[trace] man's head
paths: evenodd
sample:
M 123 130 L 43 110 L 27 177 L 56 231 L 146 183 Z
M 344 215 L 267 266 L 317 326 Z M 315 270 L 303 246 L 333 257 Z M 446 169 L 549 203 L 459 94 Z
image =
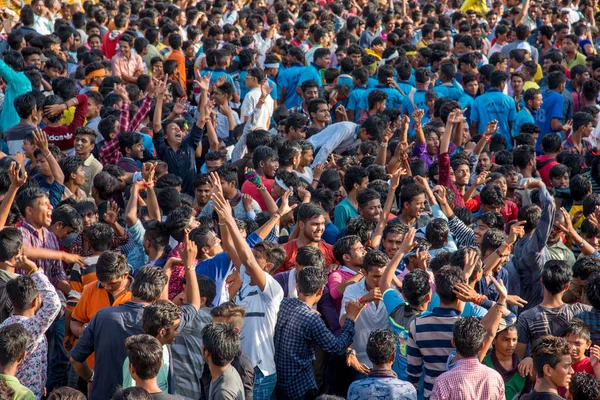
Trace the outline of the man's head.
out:
M 86 228 L 84 232 L 84 236 L 90 245 L 91 249 L 96 253 L 100 253 L 109 250 L 112 242 L 114 233 L 110 226 L 103 222 L 98 222 Z
M 359 192 L 356 197 L 358 205 L 358 211 L 360 216 L 371 222 L 378 223 L 382 215 L 381 197 L 377 191 L 370 189 L 366 189 Z
M 397 336 L 389 329 L 376 329 L 371 332 L 368 339 L 366 348 L 367 356 L 374 366 L 380 367 L 384 366 L 388 369 L 391 369 L 391 366 L 395 359 L 396 353 L 396 348 Z
M 300 248 L 299 247 L 296 257 L 296 270 L 298 271 L 307 266 L 312 266 L 321 268 L 325 268 L 325 259 L 322 252 L 318 248 L 310 246 L 305 246 Z M 362 266 L 362 258 L 360 264 Z M 335 249 L 334 254 L 335 256 Z
M 182 314 L 181 309 L 173 303 L 167 300 L 160 300 L 144 308 L 142 323 L 143 327 L 145 333 L 154 337 L 163 345 L 173 343 L 179 330 Z
M 399 223 L 395 223 L 391 224 L 388 223 L 384 229 L 382 237 L 382 244 L 388 257 L 392 258 L 396 253 L 402 243 L 406 229 L 403 225 Z
M 580 134 L 582 138 L 588 138 L 592 133 L 595 127 L 593 124 L 594 119 L 593 116 L 588 113 L 579 111 L 573 115 L 573 132 L 576 132 Z
M 466 318 L 461 318 L 454 324 L 453 331 L 453 337 L 452 342 L 457 351 L 458 354 L 465 358 L 470 358 L 475 357 L 481 348 L 486 334 L 486 329 L 476 317 L 464 317 Z
M 569 400 L 594 400 L 600 398 L 600 381 L 593 375 L 586 372 L 578 372 L 573 375 L 570 382 L 566 398 Z
M 265 177 L 269 179 L 274 179 L 275 173 L 279 166 L 278 157 L 277 153 L 271 148 L 267 146 L 260 146 L 254 150 L 252 158 L 253 167 L 260 175 Z
M 49 227 L 52 221 L 51 217 L 53 208 L 46 193 L 39 189 L 40 188 L 30 187 L 21 191 L 16 198 L 16 203 L 21 213 L 27 222 L 36 228 Z
M 125 256 L 120 253 L 113 251 L 105 251 L 98 259 L 96 266 L 96 275 L 101 286 L 109 293 L 119 293 L 130 284 L 129 276 L 129 267 Z
M 239 335 L 236 331 L 233 326 L 225 323 L 215 323 L 213 322 L 205 326 L 202 330 L 202 353 L 203 357 L 208 363 L 220 367 L 224 367 L 230 363 L 241 351 L 241 340 Z
M 440 298 L 440 304 L 447 305 L 454 305 L 458 300 L 454 291 L 455 288 L 458 283 L 466 283 L 463 272 L 459 267 L 447 265 L 441 268 L 435 276 L 436 292 Z
M 31 310 L 35 313 L 41 307 L 42 301 L 35 282 L 31 276 L 27 275 L 22 275 L 10 280 L 6 284 L 6 293 L 16 313 L 21 314 Z
M 297 286 L 299 294 L 301 294 L 307 297 L 316 296 L 317 300 L 321 297 L 325 283 L 327 282 L 327 277 L 323 268 L 310 266 L 302 269 L 297 275 Z
M 75 138 L 74 142 L 75 146 L 75 154 L 83 160 L 85 160 L 91 153 L 94 147 L 97 137 L 97 133 L 93 129 L 86 127 L 80 127 L 75 130 Z
M 298 208 L 297 219 L 298 227 L 301 235 L 307 240 L 313 243 L 317 243 L 320 242 L 325 226 L 325 211 L 320 207 L 312 203 L 304 203 Z
M 143 136 L 135 132 L 128 131 L 121 133 L 118 140 L 120 149 L 124 157 L 131 158 L 135 160 L 140 160 L 144 158 L 144 153 Z
M 230 165 L 224 165 L 217 168 L 216 172 L 219 176 L 224 196 L 227 200 L 231 200 L 237 195 L 238 189 L 237 190 L 238 182 L 238 173 L 237 168 Z M 269 164 L 269 160 L 265 164 Z
M 32 340 L 30 333 L 21 323 L 13 323 L 0 328 L 0 367 L 9 367 L 21 364 L 24 360 L 26 356 L 28 348 Z
M 0 263 L 13 262 L 17 255 L 21 254 L 23 245 L 23 235 L 19 229 L 15 228 L 8 227 L 0 230 Z
M 572 278 L 572 270 L 566 261 L 558 260 L 551 260 L 546 262 L 543 269 L 541 278 L 544 290 L 555 296 L 558 295 L 567 290 Z
M 129 370 L 134 380 L 139 381 L 148 381 L 156 378 L 162 366 L 163 349 L 161 343 L 154 337 L 147 334 L 138 334 L 130 337 L 126 339 L 125 344 L 129 361 Z
M 218 254 L 222 253 L 223 249 L 221 245 L 221 241 L 215 232 L 211 227 L 204 226 L 200 226 L 190 231 L 190 239 L 196 243 L 198 250 L 197 259 L 208 259 L 213 257 Z
M 556 389 L 558 386 L 568 387 L 573 371 L 569 345 L 565 339 L 546 334 L 534 342 L 531 350 L 533 361 L 533 365 L 538 378 L 544 380 L 546 384 Z
M 413 183 L 408 183 L 410 184 L 403 185 L 400 191 L 400 201 L 402 209 L 402 214 L 403 214 L 410 218 L 419 218 L 421 214 L 425 207 L 425 196 L 423 192 L 419 189 L 417 185 Z
M 571 319 L 567 326 L 562 332 L 562 337 L 566 340 L 570 347 L 571 353 L 570 351 L 572 362 L 580 362 L 585 356 L 586 351 L 588 351 L 592 343 L 589 327 L 580 319 Z
M 306 139 L 306 131 L 308 122 L 306 117 L 299 113 L 292 113 L 286 118 L 285 123 L 285 139 L 289 140 Z
M 132 285 L 132 296 L 142 301 L 152 303 L 160 299 L 167 299 L 168 277 L 161 268 L 147 266 L 142 268 L 137 272 Z
M 241 331 L 244 323 L 244 319 L 246 314 L 245 308 L 243 306 L 237 305 L 231 301 L 223 303 L 216 307 L 212 308 L 210 312 L 213 322 L 218 323 L 223 323 L 231 325 L 239 335 Z
M 495 352 L 503 357 L 512 357 L 516 348 L 518 340 L 518 335 L 516 325 L 512 325 L 501 331 L 497 333 L 497 334 L 493 341 L 494 348 Z
M 524 96 L 524 100 L 527 106 L 528 107 L 533 110 L 539 110 L 542 104 L 542 95 L 540 90 L 538 89 L 533 88 L 526 90 Z

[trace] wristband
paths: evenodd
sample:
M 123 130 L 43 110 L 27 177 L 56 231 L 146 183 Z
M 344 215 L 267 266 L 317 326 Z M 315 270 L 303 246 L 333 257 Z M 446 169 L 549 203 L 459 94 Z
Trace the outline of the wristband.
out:
M 93 382 L 95 373 L 94 372 L 92 369 L 92 373 L 91 375 L 87 380 L 88 384 L 90 382 Z
M 380 146 L 383 148 L 387 148 L 388 147 L 388 143 L 386 142 L 382 142 Z
M 362 297 L 358 299 L 358 303 L 361 304 L 363 303 L 363 297 Z

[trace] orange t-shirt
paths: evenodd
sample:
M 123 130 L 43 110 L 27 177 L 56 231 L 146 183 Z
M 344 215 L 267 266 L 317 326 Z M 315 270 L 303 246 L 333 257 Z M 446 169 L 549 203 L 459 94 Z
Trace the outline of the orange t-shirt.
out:
M 117 306 L 131 300 L 131 292 L 129 289 L 120 294 L 117 298 L 112 299 L 108 292 L 101 286 L 99 281 L 96 280 L 85 286 L 79 300 L 72 313 L 71 319 L 84 324 L 89 323 L 98 311 L 103 308 L 113 306 Z M 89 366 L 93 369 L 95 361 L 94 353 L 87 360 Z
M 177 69 L 179 73 L 179 82 L 182 86 L 185 92 L 186 90 L 186 84 L 187 76 L 186 78 L 185 56 L 178 50 L 174 50 L 169 54 L 168 60 L 172 60 L 176 61 L 177 65 Z

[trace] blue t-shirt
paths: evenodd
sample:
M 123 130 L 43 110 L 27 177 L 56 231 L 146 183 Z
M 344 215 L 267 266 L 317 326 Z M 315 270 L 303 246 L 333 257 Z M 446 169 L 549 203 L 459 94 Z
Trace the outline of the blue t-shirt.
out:
M 507 150 L 512 149 L 511 134 L 509 123 L 515 121 L 516 117 L 516 108 L 514 99 L 502 93 L 499 89 L 491 88 L 482 95 L 476 98 L 471 109 L 471 121 L 478 122 L 478 133 L 482 134 L 486 131 L 488 123 L 493 120 L 498 120 L 498 130 L 497 134 L 501 134 L 506 138 L 507 146 Z
M 273 100 L 279 100 L 280 96 L 279 97 L 280 90 L 277 84 L 272 77 L 268 77 L 268 84 L 270 88 L 272 88 L 271 94 L 270 94 Z
M 214 85 L 221 76 L 225 76 L 226 78 L 226 82 L 228 82 L 235 88 L 234 80 L 233 80 L 232 76 L 223 69 L 217 68 L 213 69 L 207 69 L 203 70 L 200 74 L 201 76 L 205 76 L 208 72 L 212 73 L 211 78 L 211 83 Z
M 333 246 L 337 241 L 340 235 L 340 230 L 332 223 L 334 222 L 329 222 L 325 227 L 324 231 L 322 235 L 322 240 L 329 244 Z
M 368 88 L 374 88 L 379 85 L 379 83 L 377 79 L 371 76 L 368 80 L 367 85 Z
M 459 101 L 464 92 L 464 88 L 454 81 L 450 84 L 444 84 L 434 87 L 433 90 L 438 93 L 439 97 L 446 97 L 452 99 L 450 100 Z
M 555 132 L 560 134 L 561 132 L 552 130 L 551 125 L 552 118 L 562 120 L 564 116 L 564 99 L 562 95 L 552 90 L 547 90 L 543 95 L 543 102 L 536 115 L 535 122 L 541 130 L 536 143 L 536 152 L 542 153 L 541 144 L 544 135 Z
M 367 110 L 367 108 L 361 108 L 361 104 L 366 104 L 368 101 L 368 94 L 374 89 L 361 86 L 357 86 L 351 91 L 348 102 L 347 109 L 354 111 L 354 121 L 352 122 L 357 122 L 360 117 L 361 110 Z
M 298 85 L 299 86 L 304 82 L 310 80 L 311 80 L 315 81 L 318 85 L 320 88 L 322 85 L 322 80 L 319 71 L 315 65 L 311 64 L 311 65 L 306 66 L 303 71 L 299 78 Z
M 518 112 L 512 128 L 512 135 L 513 137 L 519 134 L 521 126 L 527 123 L 535 123 L 535 119 L 532 112 L 528 108 L 523 108 Z
M 378 85 L 373 88 L 373 90 L 379 90 L 385 92 L 387 95 L 386 108 L 401 108 L 402 106 L 403 98 L 400 93 L 397 89 L 386 86 L 382 86 Z M 362 98 L 362 102 L 359 107 L 364 110 L 368 110 L 368 93 L 367 96 Z
M 475 98 L 471 95 L 465 92 L 460 98 L 459 101 L 460 106 L 462 109 L 466 109 L 465 116 L 465 117 L 470 124 L 471 119 L 471 117 L 470 119 L 471 111 Z
M 290 109 L 301 104 L 303 100 L 296 92 L 296 87 L 298 87 L 301 75 L 305 68 L 301 63 L 297 63 L 284 70 L 280 70 L 277 80 L 278 86 L 281 88 L 286 88 L 286 97 L 284 103 L 287 108 Z

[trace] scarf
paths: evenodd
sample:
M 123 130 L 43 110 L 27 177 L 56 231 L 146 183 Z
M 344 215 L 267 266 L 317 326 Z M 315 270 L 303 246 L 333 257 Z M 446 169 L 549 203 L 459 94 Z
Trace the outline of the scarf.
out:
M 240 191 L 238 190 L 234 198 L 229 201 L 231 206 L 234 207 L 236 207 L 240 202 L 242 198 L 242 195 Z
M 519 359 L 516 353 L 513 353 L 512 358 L 512 363 L 513 367 L 509 370 L 504 369 L 504 368 L 499 361 L 496 355 L 495 351 L 492 351 L 490 356 L 492 364 L 495 370 L 500 373 L 505 383 L 509 381 L 513 377 L 516 372 L 517 374 L 517 368 L 519 363 Z

